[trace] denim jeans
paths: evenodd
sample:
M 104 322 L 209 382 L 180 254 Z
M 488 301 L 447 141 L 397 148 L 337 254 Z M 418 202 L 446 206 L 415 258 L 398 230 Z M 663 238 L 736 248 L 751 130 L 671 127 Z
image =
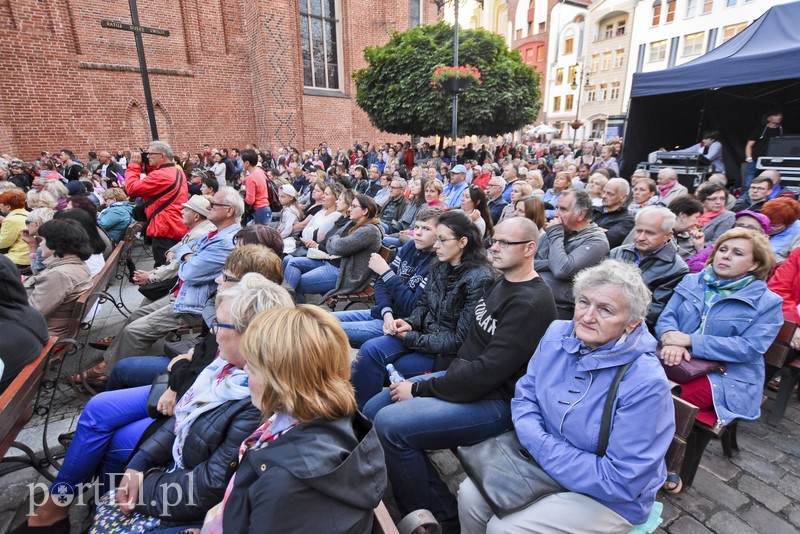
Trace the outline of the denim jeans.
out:
M 351 377 L 351 381 L 355 389 L 355 395 L 358 406 L 361 410 L 370 399 L 381 391 L 387 378 L 386 364 L 392 363 L 398 372 L 407 378 L 423 374 L 432 370 L 434 362 L 433 356 L 409 351 L 398 337 L 385 335 L 366 342 L 361 346 L 357 360 L 353 362 Z
M 151 384 L 157 375 L 166 371 L 169 363 L 171 359 L 160 356 L 137 356 L 123 359 L 113 368 L 108 380 L 106 391 L 110 391 L 128 388 L 132 388 Z
M 69 484 L 74 489 L 77 484 L 88 482 L 96 475 L 102 474 L 121 473 L 136 445 L 146 429 L 154 420 L 147 415 L 146 407 L 150 386 L 141 387 L 101 393 L 89 400 L 79 419 L 74 436 L 53 485 L 61 483 Z
M 283 261 L 284 263 L 284 277 L 285 283 L 295 290 L 296 296 L 296 302 L 299 304 L 305 302 L 304 293 L 315 293 L 312 289 L 323 287 L 322 293 L 326 292 L 335 287 L 336 277 L 338 274 L 338 268 L 334 267 L 326 262 L 321 260 L 316 260 L 305 257 L 286 256 Z M 314 272 L 326 266 L 336 270 L 332 282 L 328 282 L 330 279 L 330 269 L 325 269 L 324 271 Z M 311 275 L 306 278 L 306 274 Z
M 468 403 L 452 403 L 433 397 L 415 397 L 409 400 L 393 403 L 388 390 L 384 390 L 369 401 L 363 411 L 365 416 L 372 420 L 384 450 L 388 474 L 401 515 L 405 515 L 416 509 L 424 508 L 430 510 L 438 520 L 444 520 L 456 517 L 458 509 L 456 499 L 450 492 L 426 454 L 426 450 L 446 449 L 475 444 L 512 428 L 510 402 L 498 399 L 484 400 Z M 447 373 L 443 371 L 413 378 L 411 382 L 427 380 Z
M 352 348 L 360 348 L 367 341 L 371 339 L 383 336 L 383 321 L 379 319 L 373 319 L 370 310 L 356 310 L 352 311 L 347 311 L 335 312 L 333 315 L 341 321 L 342 327 L 347 335 Z
M 399 249 L 403 245 L 400 239 L 394 237 L 388 236 L 383 238 L 382 243 L 385 246 L 389 248 L 395 248 Z
M 254 224 L 258 224 L 267 225 L 272 221 L 272 212 L 270 207 L 266 206 L 257 210 L 253 214 L 253 218 Z
M 749 187 L 756 174 L 756 161 L 752 162 L 746 163 L 746 167 L 745 174 L 742 181 L 742 194 L 748 194 Z

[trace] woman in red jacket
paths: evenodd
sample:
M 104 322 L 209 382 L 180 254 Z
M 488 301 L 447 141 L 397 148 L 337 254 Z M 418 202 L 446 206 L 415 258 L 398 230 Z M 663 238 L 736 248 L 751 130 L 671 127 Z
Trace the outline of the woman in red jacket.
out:
M 768 282 L 768 288 L 783 299 L 782 307 L 784 320 L 800 324 L 800 248 L 796 248 L 784 263 L 780 265 Z M 788 354 L 786 363 L 797 358 L 800 347 L 800 327 L 795 332 L 790 344 L 793 350 Z M 767 384 L 780 369 L 766 364 L 765 375 L 765 384 Z

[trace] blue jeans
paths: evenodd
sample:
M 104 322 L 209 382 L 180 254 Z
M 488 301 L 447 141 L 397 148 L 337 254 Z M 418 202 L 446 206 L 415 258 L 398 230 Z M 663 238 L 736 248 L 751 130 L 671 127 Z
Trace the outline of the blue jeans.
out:
M 367 341 L 371 339 L 383 336 L 383 321 L 379 319 L 373 319 L 370 310 L 356 310 L 352 311 L 345 311 L 335 312 L 333 315 L 341 321 L 342 327 L 347 335 L 352 348 L 360 348 Z
M 106 391 L 110 391 L 128 388 L 132 388 L 151 384 L 157 375 L 161 373 L 166 372 L 170 359 L 162 356 L 137 356 L 123 359 L 114 366 L 108 380 Z
M 147 415 L 146 407 L 150 386 L 141 387 L 101 393 L 90 399 L 80 416 L 73 440 L 68 449 L 61 468 L 53 484 L 66 483 L 74 489 L 77 484 L 88 482 L 96 475 L 104 474 L 121 473 L 136 445 L 146 429 L 154 420 Z
M 272 212 L 270 207 L 266 206 L 257 210 L 253 213 L 253 220 L 255 224 L 268 225 L 272 220 Z
M 444 520 L 457 517 L 457 503 L 426 454 L 426 450 L 446 449 L 475 444 L 512 428 L 510 402 L 498 399 L 484 400 L 468 403 L 452 403 L 433 397 L 416 397 L 410 400 L 393 403 L 388 390 L 384 390 L 369 401 L 363 411 L 365 416 L 372 420 L 384 450 L 388 474 L 401 515 L 405 515 L 416 509 L 424 508 L 430 510 L 438 520 Z M 414 378 L 410 381 L 421 381 L 444 375 L 444 371 Z
M 388 236 L 383 238 L 382 243 L 385 246 L 389 248 L 396 248 L 398 249 L 402 247 L 402 243 L 400 239 L 394 237 Z
M 297 304 L 305 302 L 304 294 L 322 294 L 334 289 L 340 269 L 325 261 L 310 259 L 306 257 L 300 257 L 286 256 L 284 260 L 284 281 L 295 290 Z
M 434 362 L 433 356 L 409 351 L 398 337 L 385 335 L 366 342 L 361 346 L 357 360 L 352 363 L 351 381 L 355 389 L 355 395 L 358 406 L 361 410 L 370 399 L 381 391 L 387 378 L 386 364 L 392 363 L 398 372 L 407 378 L 423 374 L 432 370 Z
M 745 174 L 742 181 L 742 194 L 746 194 L 748 191 L 752 181 L 756 174 L 756 161 L 746 163 L 746 167 Z

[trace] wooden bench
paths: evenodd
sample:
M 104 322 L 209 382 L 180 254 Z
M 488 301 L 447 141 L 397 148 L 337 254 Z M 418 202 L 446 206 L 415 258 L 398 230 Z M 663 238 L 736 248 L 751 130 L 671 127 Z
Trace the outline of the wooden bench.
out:
M 37 357 L 27 365 L 23 369 L 0 397 L 0 436 L 4 436 L 0 442 L 0 458 L 3 458 L 11 447 L 16 445 L 14 441 L 18 434 L 30 419 L 33 413 L 32 401 L 39 388 L 47 362 L 57 341 L 57 337 L 51 337 Z M 25 448 L 21 450 L 30 451 Z
M 698 408 L 673 394 L 673 401 L 675 412 L 675 433 L 669 448 L 665 457 L 665 461 L 669 472 L 680 472 L 684 462 L 687 446 L 687 442 L 695 423 L 695 419 L 698 412 Z
M 768 424 L 773 425 L 779 424 L 784 415 L 800 374 L 800 361 L 795 360 L 787 364 L 786 361 L 787 357 L 792 350 L 790 344 L 798 325 L 790 321 L 785 321 L 776 339 L 765 354 L 765 364 L 780 368 L 780 386 L 773 405 L 772 410 L 767 420 Z
M 326 303 L 332 312 L 339 302 L 347 302 L 343 309 L 346 310 L 357 304 L 365 304 L 369 308 L 374 302 L 374 290 L 371 285 L 360 292 L 356 293 L 337 295 L 327 298 Z M 378 253 L 387 263 L 391 263 L 394 256 L 394 251 L 382 245 Z
M 379 505 L 374 510 L 374 518 L 373 527 L 371 533 L 374 534 L 399 534 L 398 530 L 387 509 L 384 503 L 381 501 Z

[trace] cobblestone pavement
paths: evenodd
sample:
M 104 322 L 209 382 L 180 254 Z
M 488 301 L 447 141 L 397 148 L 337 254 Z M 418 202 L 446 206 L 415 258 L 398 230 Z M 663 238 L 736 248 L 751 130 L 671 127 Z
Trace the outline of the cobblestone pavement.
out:
M 724 458 L 719 440 L 714 440 L 709 444 L 692 487 L 676 497 L 661 493 L 657 499 L 664 503 L 663 522 L 656 534 L 739 534 L 758 533 L 771 534 L 796 533 L 800 531 L 800 402 L 793 396 L 782 423 L 775 427 L 767 425 L 764 417 L 758 421 L 739 424 L 738 437 L 740 452 L 731 459 Z M 31 467 L 4 476 L 0 485 L 0 533 L 4 533 L 26 513 L 30 484 L 48 482 Z M 73 430 L 84 403 L 68 385 L 59 383 L 54 399 L 46 438 L 50 448 L 56 453 L 64 453 L 57 440 L 59 434 Z M 124 319 L 109 303 L 102 305 L 90 337 L 94 339 L 115 334 L 122 326 Z M 454 492 L 465 475 L 449 450 L 432 452 L 432 458 Z M 45 417 L 34 415 L 17 440 L 41 454 Z M 129 306 L 139 304 L 141 297 L 134 287 L 127 283 L 122 293 L 124 302 Z M 102 357 L 100 352 L 87 347 L 82 365 L 94 363 Z M 63 374 L 77 372 L 79 365 L 77 358 L 66 363 Z M 78 509 L 74 515 L 73 534 L 79 533 L 78 523 L 84 510 Z M 148 259 L 142 255 L 136 263 L 146 268 Z M 395 511 L 391 498 L 387 498 L 387 505 L 394 515 Z M 772 404 L 769 400 L 764 411 L 769 412 Z M 111 292 L 116 296 L 119 288 L 115 285 Z M 11 449 L 10 456 L 18 456 L 18 451 Z

